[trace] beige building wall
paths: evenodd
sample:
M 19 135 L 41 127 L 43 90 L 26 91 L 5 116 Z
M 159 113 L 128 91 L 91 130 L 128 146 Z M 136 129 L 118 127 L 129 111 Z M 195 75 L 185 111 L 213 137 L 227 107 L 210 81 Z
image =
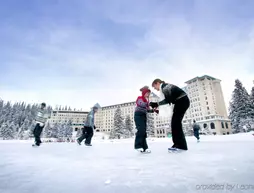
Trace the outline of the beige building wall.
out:
M 230 121 L 227 116 L 226 106 L 225 103 L 221 86 L 219 79 L 214 78 L 210 76 L 205 75 L 203 76 L 194 78 L 186 82 L 186 87 L 184 89 L 188 95 L 191 103 L 189 108 L 184 118 L 183 122 L 185 125 L 185 127 L 190 127 L 190 123 L 193 123 L 193 120 L 195 120 L 199 123 L 203 123 L 203 127 L 205 123 L 210 124 L 213 122 L 209 121 L 211 119 L 216 126 L 215 132 L 213 129 L 209 129 L 211 133 L 221 134 L 226 133 L 221 126 L 223 124 L 229 124 L 227 133 L 232 133 Z
M 213 88 L 214 88 L 215 98 L 216 104 L 217 114 L 218 114 L 224 117 L 224 118 L 228 118 L 227 113 L 224 97 L 222 90 L 221 85 L 219 81 L 214 81 Z
M 70 120 L 72 121 L 72 127 L 75 133 L 79 128 L 80 130 L 83 126 L 87 116 L 88 112 L 84 111 L 71 111 L 59 110 L 55 110 L 53 111 L 52 112 L 50 120 L 49 118 L 49 122 L 52 126 L 55 123 L 67 123 L 69 119 Z
M 206 133 L 215 134 L 225 134 L 232 133 L 231 125 L 230 121 L 227 116 L 226 106 L 225 104 L 221 86 L 220 83 L 221 81 L 212 77 L 205 75 L 206 76 L 198 77 L 194 78 L 186 82 L 186 86 L 182 89 L 187 93 L 191 103 L 189 108 L 184 117 L 183 122 L 185 131 L 192 129 L 192 125 L 194 118 L 202 128 L 202 132 Z M 128 114 L 131 119 L 133 127 L 135 130 L 134 116 L 134 112 L 136 105 L 135 101 L 126 103 L 102 107 L 95 115 L 95 124 L 97 128 L 97 131 L 102 132 L 109 133 L 113 129 L 114 121 L 114 114 L 116 109 L 120 106 L 122 114 L 125 119 Z M 82 128 L 88 112 L 82 111 L 53 111 L 51 116 L 50 123 L 61 122 L 66 122 L 70 119 L 73 123 L 73 128 L 75 132 L 76 130 Z M 167 136 L 167 132 L 170 128 L 171 117 L 162 117 L 153 112 L 155 132 L 155 136 L 160 138 Z M 160 101 L 159 97 L 155 94 L 151 92 L 150 101 Z M 204 128 L 205 124 L 208 127 Z M 216 126 L 214 129 L 212 125 Z
M 124 119 L 128 116 L 130 116 L 133 127 L 133 129 L 135 129 L 134 114 L 135 109 L 136 105 L 136 102 L 129 102 L 127 103 L 113 105 L 102 107 L 96 115 L 95 118 L 95 124 L 97 128 L 100 132 L 104 132 L 108 133 L 113 129 L 114 123 L 114 115 L 117 108 L 120 107 Z M 154 93 L 151 93 L 149 100 L 151 101 L 155 101 L 159 99 L 158 98 Z M 155 120 L 155 112 L 153 115 Z M 154 125 L 155 127 L 155 123 L 154 121 Z
M 117 108 L 120 107 L 121 111 L 122 111 L 122 115 L 124 119 L 129 115 L 131 119 L 133 127 L 134 127 L 134 118 L 135 102 L 128 102 L 130 103 L 126 103 L 108 106 L 102 107 L 95 116 L 95 124 L 98 130 L 98 131 L 103 132 L 110 133 L 114 125 L 114 115 Z

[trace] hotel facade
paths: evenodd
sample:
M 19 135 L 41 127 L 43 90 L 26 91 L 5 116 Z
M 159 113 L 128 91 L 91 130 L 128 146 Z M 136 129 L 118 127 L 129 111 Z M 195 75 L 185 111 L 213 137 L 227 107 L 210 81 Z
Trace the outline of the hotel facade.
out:
M 220 80 L 206 75 L 201 77 L 197 77 L 190 80 L 186 81 L 186 85 L 183 89 L 187 94 L 190 100 L 190 106 L 183 120 L 183 125 L 185 133 L 187 134 L 192 132 L 193 119 L 201 126 L 201 133 L 205 134 L 224 135 L 232 133 L 231 124 L 228 118 L 223 93 L 221 87 Z M 114 126 L 114 114 L 116 109 L 120 107 L 124 119 L 128 116 L 130 116 L 134 131 L 135 129 L 134 116 L 134 112 L 136 104 L 135 101 L 125 103 L 101 107 L 95 115 L 95 124 L 97 128 L 96 131 L 108 134 L 110 133 Z M 51 119 L 49 120 L 51 124 L 58 122 L 66 122 L 71 119 L 73 125 L 73 129 L 75 133 L 84 126 L 83 125 L 89 111 L 62 111 L 54 110 L 52 113 Z M 165 138 L 170 132 L 170 127 L 171 117 L 162 117 L 154 113 L 150 115 L 154 129 L 154 135 L 158 138 Z M 150 101 L 160 101 L 159 97 L 152 92 L 150 96 Z

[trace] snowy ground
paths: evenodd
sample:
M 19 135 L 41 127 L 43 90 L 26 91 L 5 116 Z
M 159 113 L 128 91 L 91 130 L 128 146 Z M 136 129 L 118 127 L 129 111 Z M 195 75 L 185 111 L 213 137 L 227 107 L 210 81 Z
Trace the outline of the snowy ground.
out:
M 188 138 L 189 151 L 179 154 L 171 154 L 167 152 L 167 148 L 171 145 L 171 139 L 157 139 L 148 141 L 152 153 L 146 155 L 137 153 L 133 149 L 133 141 L 129 140 L 117 141 L 113 143 L 108 141 L 94 140 L 93 147 L 78 146 L 72 143 L 52 143 L 44 144 L 39 148 L 32 148 L 30 144 L 26 142 L 16 141 L 0 141 L 0 193 L 7 193 L 115 193 L 141 193 L 145 192 L 150 193 L 179 193 L 202 192 L 254 192 L 254 136 L 250 134 L 238 134 L 240 135 L 220 136 L 202 136 L 202 142 L 197 144 L 193 137 Z

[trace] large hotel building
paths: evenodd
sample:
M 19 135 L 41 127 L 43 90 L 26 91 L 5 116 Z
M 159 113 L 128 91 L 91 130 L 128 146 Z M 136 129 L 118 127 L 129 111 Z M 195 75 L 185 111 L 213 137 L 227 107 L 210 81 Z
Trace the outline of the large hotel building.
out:
M 194 78 L 185 82 L 187 84 L 183 89 L 187 94 L 190 100 L 190 106 L 183 120 L 184 131 L 188 133 L 192 132 L 193 119 L 202 127 L 200 132 L 205 134 L 224 135 L 232 133 L 230 120 L 228 118 L 225 104 L 220 82 L 220 80 L 206 75 L 204 76 Z M 116 109 L 120 107 L 124 118 L 129 115 L 132 121 L 133 127 L 135 127 L 133 116 L 135 107 L 135 101 L 125 103 L 107 106 L 102 107 L 95 116 L 95 124 L 97 128 L 97 132 L 109 133 L 113 129 L 114 121 L 114 114 Z M 54 110 L 49 123 L 64 122 L 68 120 L 72 120 L 74 132 L 76 132 L 82 127 L 88 113 L 84 111 L 72 111 Z M 155 137 L 162 138 L 167 137 L 167 134 L 170 129 L 170 117 L 162 117 L 154 113 L 152 116 L 153 120 Z M 159 97 L 152 93 L 150 96 L 150 101 L 159 101 Z

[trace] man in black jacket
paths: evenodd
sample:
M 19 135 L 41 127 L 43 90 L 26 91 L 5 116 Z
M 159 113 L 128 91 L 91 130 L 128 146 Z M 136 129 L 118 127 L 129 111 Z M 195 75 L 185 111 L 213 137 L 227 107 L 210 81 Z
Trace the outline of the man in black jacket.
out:
M 184 150 L 188 150 L 188 149 L 185 137 L 182 126 L 182 120 L 186 112 L 190 105 L 190 103 L 189 99 L 187 95 L 183 90 L 176 86 L 171 84 L 166 83 L 163 81 L 159 79 L 155 79 L 152 84 L 152 87 L 158 91 L 160 91 L 164 94 L 165 98 L 165 99 L 157 103 L 155 102 L 150 102 L 150 106 L 153 108 L 156 108 L 161 105 L 172 104 L 170 103 L 174 104 L 173 115 L 171 121 L 172 136 L 173 144 L 172 148 L 169 148 L 169 150 L 175 150 L 179 149 Z

